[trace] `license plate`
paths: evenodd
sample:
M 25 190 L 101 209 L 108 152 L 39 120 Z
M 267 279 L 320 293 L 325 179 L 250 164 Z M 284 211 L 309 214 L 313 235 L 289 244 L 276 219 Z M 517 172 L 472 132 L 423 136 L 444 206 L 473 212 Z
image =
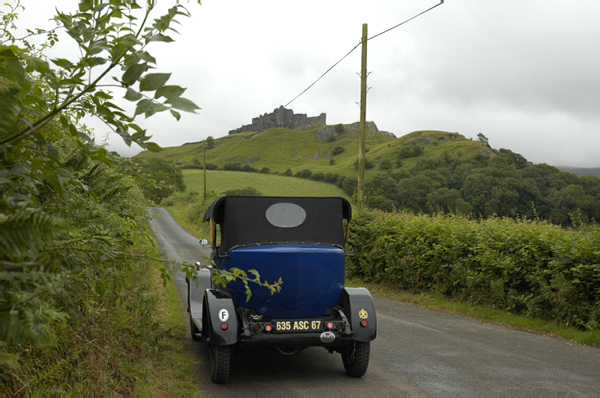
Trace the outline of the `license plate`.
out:
M 323 328 L 323 322 L 320 320 L 281 320 L 274 322 L 274 332 L 284 333 L 289 332 L 312 332 L 321 331 Z

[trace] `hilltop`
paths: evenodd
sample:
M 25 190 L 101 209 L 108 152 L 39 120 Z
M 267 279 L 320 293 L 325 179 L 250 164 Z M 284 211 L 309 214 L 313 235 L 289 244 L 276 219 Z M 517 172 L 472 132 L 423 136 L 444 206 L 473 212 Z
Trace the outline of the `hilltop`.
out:
M 273 173 L 285 173 L 289 168 L 293 173 L 307 169 L 313 172 L 332 173 L 349 176 L 357 174 L 355 164 L 358 153 L 358 123 L 344 125 L 318 126 L 300 130 L 294 130 L 286 128 L 276 128 L 260 132 L 246 132 L 216 139 L 214 145 L 206 150 L 206 162 L 212 167 L 222 169 L 232 165 L 248 165 L 259 170 L 267 168 Z M 367 162 L 368 172 L 380 169 L 392 170 L 401 169 L 409 170 L 414 167 L 419 158 L 444 156 L 454 159 L 466 159 L 478 155 L 493 156 L 493 152 L 481 142 L 468 139 L 457 133 L 441 131 L 416 131 L 398 138 L 391 133 L 378 130 L 376 124 L 369 121 L 367 139 Z M 171 161 L 184 168 L 199 167 L 203 160 L 203 142 L 197 142 L 175 147 L 168 147 L 159 152 L 144 151 L 136 156 L 137 158 L 158 157 Z M 406 148 L 422 147 L 422 152 L 417 156 L 402 156 Z M 404 157 L 399 165 L 399 157 Z

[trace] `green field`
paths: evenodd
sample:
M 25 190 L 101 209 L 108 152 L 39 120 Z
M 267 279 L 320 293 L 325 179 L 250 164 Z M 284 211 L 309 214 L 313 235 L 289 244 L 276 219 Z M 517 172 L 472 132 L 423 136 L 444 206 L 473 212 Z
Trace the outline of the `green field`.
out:
M 341 189 L 331 184 L 305 179 L 268 174 L 225 171 L 217 171 L 209 170 L 206 172 L 207 182 L 207 191 L 214 191 L 221 194 L 227 190 L 238 189 L 246 187 L 251 187 L 261 192 L 265 196 L 339 196 L 349 198 Z M 183 170 L 184 180 L 187 186 L 187 190 L 194 191 L 203 192 L 204 188 L 203 183 L 203 170 Z

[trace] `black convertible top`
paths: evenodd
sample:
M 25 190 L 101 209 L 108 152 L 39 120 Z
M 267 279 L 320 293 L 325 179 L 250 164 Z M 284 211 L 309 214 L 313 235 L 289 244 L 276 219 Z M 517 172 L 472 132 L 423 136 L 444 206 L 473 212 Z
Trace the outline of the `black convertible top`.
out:
M 204 222 L 213 219 L 221 227 L 221 244 L 218 250 L 219 254 L 225 254 L 237 247 L 271 244 L 314 244 L 345 247 L 344 219 L 350 221 L 351 217 L 351 205 L 346 199 L 339 197 L 288 197 L 224 196 L 215 200 L 210 206 L 204 216 Z

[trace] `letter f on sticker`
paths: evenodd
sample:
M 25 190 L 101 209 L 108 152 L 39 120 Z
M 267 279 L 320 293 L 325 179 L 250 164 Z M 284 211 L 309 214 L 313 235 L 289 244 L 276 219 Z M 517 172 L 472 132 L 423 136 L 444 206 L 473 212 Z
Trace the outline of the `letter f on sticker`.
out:
M 222 322 L 226 322 L 228 319 L 228 311 L 225 309 L 223 309 L 219 311 L 218 316 L 220 321 Z

